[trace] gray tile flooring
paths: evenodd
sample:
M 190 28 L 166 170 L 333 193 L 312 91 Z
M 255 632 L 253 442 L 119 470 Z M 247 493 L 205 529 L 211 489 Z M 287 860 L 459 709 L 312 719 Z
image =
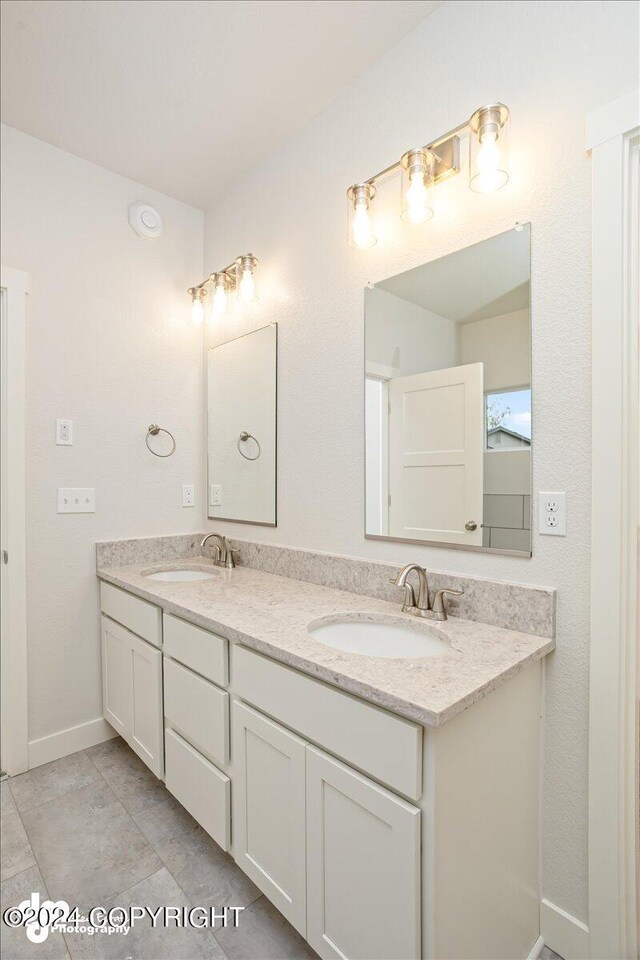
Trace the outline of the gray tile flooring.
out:
M 42 899 L 63 899 L 82 910 L 94 906 L 244 906 L 238 928 L 193 929 L 174 926 L 153 928 L 151 922 L 135 926 L 127 935 L 51 934 L 43 943 L 31 944 L 22 928 L 1 927 L 2 960 L 30 960 L 62 958 L 77 960 L 311 960 L 317 956 L 246 876 L 183 809 L 122 740 L 118 738 L 1 782 L 0 901 L 3 909 L 29 899 L 32 891 L 39 891 Z
M 0 783 L 1 910 L 29 899 L 32 891 L 39 891 L 42 899 L 63 899 L 82 910 L 94 906 L 175 906 L 244 906 L 238 928 L 198 929 L 153 927 L 150 921 L 133 927 L 127 935 L 51 934 L 43 943 L 31 944 L 22 929 L 1 928 L 2 960 L 212 960 L 314 960 L 316 954 L 226 854 L 210 838 L 119 737 Z M 545 946 L 540 960 L 562 960 Z

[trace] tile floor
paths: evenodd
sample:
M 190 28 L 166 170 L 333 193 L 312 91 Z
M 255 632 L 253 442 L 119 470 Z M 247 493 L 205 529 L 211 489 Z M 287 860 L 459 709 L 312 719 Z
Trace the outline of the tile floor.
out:
M 93 906 L 243 906 L 238 928 L 206 930 L 136 925 L 128 935 L 51 934 L 42 944 L 31 944 L 22 928 L 1 927 L 2 960 L 30 960 L 66 958 L 73 960 L 274 960 L 312 960 L 316 955 L 235 864 L 180 806 L 123 741 L 118 738 L 1 782 L 0 895 L 2 910 L 30 898 L 31 891 L 40 891 L 42 899 L 63 899 L 83 910 Z
M 2 960 L 226 960 L 313 960 L 317 955 L 226 854 L 217 846 L 119 737 L 0 783 L 1 801 L 0 909 L 30 898 L 32 890 L 41 892 L 41 899 L 63 899 L 82 910 L 94 906 L 244 906 L 238 928 L 206 930 L 137 925 L 126 935 L 51 934 L 43 943 L 32 945 L 22 929 L 1 928 Z M 562 960 L 545 946 L 541 960 Z

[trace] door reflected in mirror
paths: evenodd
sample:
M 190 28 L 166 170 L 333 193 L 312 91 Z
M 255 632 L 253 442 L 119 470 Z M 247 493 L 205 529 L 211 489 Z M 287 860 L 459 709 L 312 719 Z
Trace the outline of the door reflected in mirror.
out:
M 531 373 L 530 225 L 525 225 L 378 283 L 365 291 L 366 536 L 530 555 L 532 408 Z
M 207 362 L 208 478 L 208 517 L 276 526 L 277 323 L 268 326 L 209 349 Z

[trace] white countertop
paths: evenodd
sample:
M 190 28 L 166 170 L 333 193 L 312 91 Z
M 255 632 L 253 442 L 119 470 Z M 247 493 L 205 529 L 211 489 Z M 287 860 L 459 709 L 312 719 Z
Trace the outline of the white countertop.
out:
M 428 726 L 440 726 L 530 664 L 554 650 L 555 640 L 453 617 L 442 623 L 428 621 L 428 626 L 449 644 L 450 650 L 443 655 L 418 659 L 380 658 L 344 652 L 322 644 L 307 633 L 307 626 L 320 618 L 363 615 L 401 617 L 411 624 L 426 622 L 400 612 L 401 605 L 239 566 L 230 571 L 212 566 L 206 559 L 98 568 L 99 577 L 161 607 L 166 611 L 260 652 L 384 708 Z M 143 573 L 171 568 L 211 569 L 214 578 L 192 582 L 165 582 L 150 580 Z

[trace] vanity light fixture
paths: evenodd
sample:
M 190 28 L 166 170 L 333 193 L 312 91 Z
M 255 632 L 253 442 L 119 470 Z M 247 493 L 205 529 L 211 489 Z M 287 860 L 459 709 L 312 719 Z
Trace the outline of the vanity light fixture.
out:
M 206 299 L 207 293 L 206 289 L 201 285 L 201 286 L 189 288 L 188 292 L 192 299 L 192 318 L 194 325 L 198 326 L 202 324 L 204 317 L 204 300 Z
M 349 208 L 348 212 L 349 238 L 351 245 L 361 249 L 369 248 L 376 244 L 377 239 L 373 231 L 369 209 L 376 192 L 375 187 L 370 183 L 361 183 L 352 185 L 348 190 Z
M 215 318 L 222 316 L 226 310 L 229 292 L 234 290 L 238 300 L 245 304 L 256 301 L 255 271 L 258 264 L 257 258 L 250 253 L 241 256 L 221 270 L 212 273 L 196 287 L 189 288 L 188 292 L 192 299 L 192 316 L 195 324 L 200 325 L 204 317 L 204 301 L 207 296 L 206 284 L 211 283 L 213 287 L 212 306 L 212 313 Z
M 490 192 L 500 189 L 509 179 L 507 160 L 507 126 L 510 114 L 505 104 L 495 103 L 477 109 L 470 119 L 425 146 L 407 151 L 399 160 L 365 181 L 353 185 L 347 190 L 348 207 L 349 241 L 351 245 L 363 249 L 372 246 L 377 242 L 371 219 L 372 206 L 376 193 L 375 183 L 402 168 L 401 203 L 401 217 L 405 221 L 416 225 L 430 220 L 435 214 L 432 199 L 434 185 L 460 172 L 460 134 L 469 130 L 469 187 L 476 192 Z
M 407 222 L 415 224 L 425 222 L 433 217 L 434 213 L 432 198 L 432 190 L 434 183 L 434 168 L 435 160 L 434 156 L 430 151 L 415 149 L 404 154 L 401 160 L 402 170 L 402 201 L 401 218 Z
M 214 317 L 221 317 L 226 311 L 228 298 L 229 278 L 225 272 L 220 271 L 213 274 L 213 286 L 212 309 Z
M 469 185 L 472 190 L 483 193 L 496 191 L 506 184 L 509 178 L 507 159 L 507 124 L 509 117 L 509 110 L 504 104 L 494 104 L 479 109 L 472 116 L 469 123 L 471 132 L 470 143 L 470 156 Z

